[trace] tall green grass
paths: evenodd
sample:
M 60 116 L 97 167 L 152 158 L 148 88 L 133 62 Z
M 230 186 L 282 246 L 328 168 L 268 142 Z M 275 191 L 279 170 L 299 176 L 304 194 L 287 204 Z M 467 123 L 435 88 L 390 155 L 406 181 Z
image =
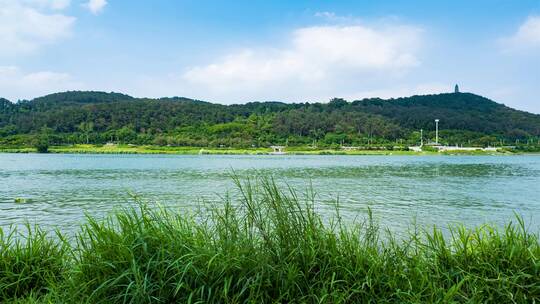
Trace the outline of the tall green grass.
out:
M 89 217 L 74 241 L 50 240 L 37 228 L 23 243 L 1 235 L 0 297 L 6 301 L 89 303 L 383 303 L 425 302 L 522 303 L 540 302 L 540 247 L 537 235 L 529 233 L 519 216 L 500 230 L 490 225 L 468 230 L 462 226 L 451 227 L 448 236 L 436 228 L 428 230 L 413 229 L 408 237 L 398 239 L 387 233 L 382 233 L 369 215 L 363 222 L 347 223 L 341 221 L 338 206 L 332 219 L 324 220 L 316 213 L 313 193 L 300 196 L 291 189 L 278 187 L 272 180 L 263 179 L 253 183 L 236 181 L 241 195 L 236 199 L 224 198 L 221 207 L 209 207 L 194 213 L 175 213 L 168 209 L 147 205 L 119 211 L 104 221 Z
M 58 282 L 62 281 L 66 270 L 66 255 L 67 249 L 62 241 L 50 239 L 45 232 L 37 227 L 31 227 L 27 224 L 25 233 L 18 234 L 16 229 L 10 229 L 6 235 L 0 228 L 0 300 L 17 298 L 46 293 L 55 287 Z

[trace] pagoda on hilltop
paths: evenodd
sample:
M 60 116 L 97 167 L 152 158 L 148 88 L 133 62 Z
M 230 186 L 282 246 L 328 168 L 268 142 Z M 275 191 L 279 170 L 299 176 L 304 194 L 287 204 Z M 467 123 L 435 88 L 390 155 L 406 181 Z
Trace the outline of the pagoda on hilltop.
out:
M 456 84 L 454 89 L 454 93 L 459 93 L 459 88 L 458 84 Z

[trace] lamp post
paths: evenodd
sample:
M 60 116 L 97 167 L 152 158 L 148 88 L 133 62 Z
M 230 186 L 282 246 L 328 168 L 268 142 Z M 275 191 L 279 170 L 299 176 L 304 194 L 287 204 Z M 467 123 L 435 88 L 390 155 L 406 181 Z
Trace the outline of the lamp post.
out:
M 438 146 L 438 127 L 439 119 L 435 119 L 436 127 L 436 138 L 435 142 Z

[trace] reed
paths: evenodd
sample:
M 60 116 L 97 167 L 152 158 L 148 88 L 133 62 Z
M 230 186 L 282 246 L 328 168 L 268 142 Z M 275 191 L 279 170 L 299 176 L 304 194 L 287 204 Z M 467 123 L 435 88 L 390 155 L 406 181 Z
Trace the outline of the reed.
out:
M 300 195 L 292 189 L 280 187 L 271 179 L 241 182 L 236 179 L 240 195 L 235 200 L 225 196 L 220 207 L 207 206 L 198 212 L 181 213 L 145 204 L 117 211 L 105 221 L 89 217 L 74 241 L 48 239 L 37 227 L 23 244 L 1 234 L 2 253 L 0 285 L 2 299 L 30 303 L 48 302 L 93 303 L 345 303 L 416 302 L 529 303 L 540 302 L 540 247 L 537 234 L 529 233 L 522 219 L 517 217 L 501 229 L 488 225 L 469 230 L 463 226 L 452 226 L 446 235 L 439 228 L 427 229 L 413 228 L 407 237 L 396 238 L 388 232 L 382 232 L 369 213 L 365 220 L 352 223 L 342 221 L 337 203 L 334 216 L 322 218 L 315 210 L 315 198 L 312 192 Z

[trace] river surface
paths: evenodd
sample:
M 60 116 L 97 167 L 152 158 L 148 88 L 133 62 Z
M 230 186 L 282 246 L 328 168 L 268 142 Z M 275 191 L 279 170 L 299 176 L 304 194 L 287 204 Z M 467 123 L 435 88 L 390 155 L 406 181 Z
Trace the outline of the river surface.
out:
M 339 196 L 342 216 L 348 219 L 365 218 L 369 206 L 382 227 L 387 227 L 394 231 L 404 231 L 415 219 L 418 224 L 426 226 L 432 225 L 447 226 L 458 222 L 473 226 L 488 222 L 502 225 L 515 218 L 514 213 L 522 215 L 532 231 L 540 231 L 540 155 L 506 156 L 223 156 L 201 155 L 186 156 L 164 155 L 96 155 L 74 154 L 0 154 L 0 227 L 18 226 L 28 222 L 73 233 L 85 218 L 85 214 L 102 217 L 113 209 L 132 204 L 138 199 L 177 208 L 181 211 L 199 207 L 202 201 L 220 203 L 220 197 L 228 193 L 233 197 L 237 192 L 230 176 L 233 170 L 242 178 L 260 176 L 273 176 L 279 183 L 286 184 L 297 190 L 300 196 L 311 186 L 316 194 L 317 208 L 324 216 L 332 215 L 333 203 Z

